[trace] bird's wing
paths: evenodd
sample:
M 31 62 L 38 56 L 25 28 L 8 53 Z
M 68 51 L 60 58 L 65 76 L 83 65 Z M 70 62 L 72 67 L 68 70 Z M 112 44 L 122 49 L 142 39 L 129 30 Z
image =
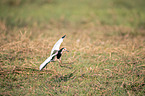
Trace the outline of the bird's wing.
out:
M 57 41 L 53 47 L 51 51 L 50 57 L 53 53 L 54 51 L 55 50 L 59 50 L 59 48 L 61 44 L 62 43 L 64 38 L 65 38 L 66 35 L 65 35 Z
M 56 55 L 57 54 L 54 54 L 52 55 L 45 60 L 40 66 L 39 68 L 41 71 L 44 67 L 45 68 L 46 65 L 50 62 L 51 62 L 52 57 Z

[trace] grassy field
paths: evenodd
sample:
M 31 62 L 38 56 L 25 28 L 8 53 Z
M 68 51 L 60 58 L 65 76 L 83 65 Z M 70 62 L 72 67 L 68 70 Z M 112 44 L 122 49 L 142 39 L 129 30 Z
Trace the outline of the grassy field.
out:
M 141 96 L 145 95 L 145 11 L 144 0 L 75 0 L 6 0 L 0 0 L 0 95 L 7 96 L 15 96 L 24 95 L 28 96 L 37 95 L 55 95 L 68 96 L 95 95 L 134 96 Z M 72 68 L 60 67 L 58 62 L 50 62 L 43 71 L 39 71 L 40 64 L 48 57 L 53 46 L 57 40 L 64 35 L 67 35 L 60 47 L 66 47 L 70 52 L 63 54 L 62 61 L 65 66 L 71 67 Z M 66 63 L 73 63 L 71 64 L 65 64 Z

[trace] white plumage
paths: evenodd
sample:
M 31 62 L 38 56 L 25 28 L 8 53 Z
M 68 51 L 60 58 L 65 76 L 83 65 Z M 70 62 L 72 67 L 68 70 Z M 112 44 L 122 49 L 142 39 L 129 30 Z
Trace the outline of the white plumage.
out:
M 50 57 L 49 57 L 40 65 L 39 69 L 42 70 L 44 67 L 45 69 L 45 67 L 49 62 L 53 61 L 52 58 L 57 55 L 58 51 L 60 46 L 63 41 L 63 40 L 66 35 L 65 35 L 57 41 L 53 47 L 51 51 Z M 56 53 L 53 52 L 56 51 Z
M 55 44 L 52 49 L 51 52 L 50 56 L 53 54 L 54 50 L 59 50 L 59 48 L 62 42 L 63 42 L 63 38 L 60 38 Z
M 50 62 L 51 62 L 52 57 L 56 55 L 57 54 L 54 54 L 52 55 L 45 60 L 40 66 L 39 69 L 41 70 Z

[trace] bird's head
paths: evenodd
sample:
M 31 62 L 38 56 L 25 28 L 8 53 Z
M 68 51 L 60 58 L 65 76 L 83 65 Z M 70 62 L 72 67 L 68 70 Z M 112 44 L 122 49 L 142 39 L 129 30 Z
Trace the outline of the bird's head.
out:
M 60 49 L 62 53 L 64 51 L 70 52 L 65 48 L 62 48 Z

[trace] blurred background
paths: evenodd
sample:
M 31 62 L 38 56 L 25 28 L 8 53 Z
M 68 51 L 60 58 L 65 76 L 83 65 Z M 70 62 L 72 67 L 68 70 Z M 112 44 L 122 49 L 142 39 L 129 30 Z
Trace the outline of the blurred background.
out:
M 79 39 L 80 37 L 79 33 L 81 32 L 82 33 L 87 30 L 84 35 L 87 34 L 88 38 L 96 38 L 97 35 L 100 34 L 112 36 L 128 36 L 129 33 L 131 37 L 132 36 L 136 36 L 139 35 L 144 36 L 145 32 L 145 15 L 144 11 L 145 9 L 144 4 L 144 0 L 133 1 L 131 0 L 125 1 L 127 0 L 90 0 L 79 0 L 75 1 L 69 0 L 61 1 L 63 0 L 40 0 L 42 1 L 36 0 L 1 0 L 0 3 L 0 23 L 1 41 L 4 41 L 0 43 L 0 44 L 11 41 L 18 38 L 15 35 L 18 35 L 20 30 L 24 32 L 25 31 L 32 34 L 34 34 L 29 37 L 35 39 L 39 37 L 42 38 L 40 39 L 55 36 L 60 36 L 60 34 L 68 34 Z M 16 37 L 17 38 L 10 38 L 12 37 Z M 5 37 L 2 36 L 4 35 Z M 89 39 L 92 40 L 94 39 Z
M 25 27 L 29 29 L 30 28 L 38 28 L 42 30 L 45 29 L 49 30 L 53 29 L 66 28 L 70 27 L 77 28 L 83 27 L 85 28 L 91 27 L 106 26 L 104 25 L 111 26 L 122 26 L 129 27 L 135 29 L 144 29 L 145 23 L 145 17 L 144 8 L 145 10 L 144 4 L 144 0 L 133 1 L 131 0 L 125 1 L 127 0 L 90 0 L 76 0 L 78 1 L 66 0 L 63 1 L 61 0 L 13 0 L 1 0 L 0 3 L 0 15 L 1 29 L 5 29 L 12 28 L 12 29 L 17 28 L 23 28 Z

